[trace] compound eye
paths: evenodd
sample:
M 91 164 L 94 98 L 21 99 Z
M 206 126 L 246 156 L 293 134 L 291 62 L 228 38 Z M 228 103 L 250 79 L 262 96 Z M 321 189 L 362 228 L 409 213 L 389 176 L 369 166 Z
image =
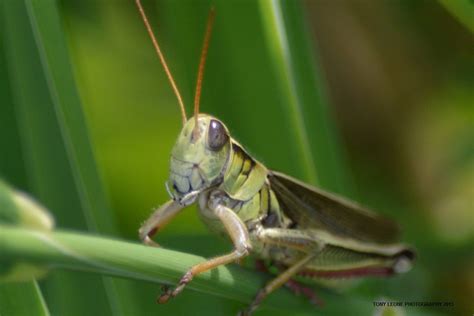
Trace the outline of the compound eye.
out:
M 219 121 L 215 120 L 211 120 L 208 131 L 208 145 L 211 150 L 215 151 L 219 151 L 228 141 L 229 137 L 223 125 Z

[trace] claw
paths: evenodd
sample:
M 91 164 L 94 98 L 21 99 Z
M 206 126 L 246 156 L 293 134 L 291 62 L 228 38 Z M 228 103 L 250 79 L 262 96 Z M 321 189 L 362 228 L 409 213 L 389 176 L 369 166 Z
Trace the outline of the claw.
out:
M 157 303 L 159 304 L 163 304 L 167 303 L 171 296 L 171 293 L 164 293 L 157 299 Z
M 169 285 L 163 284 L 161 287 L 162 294 L 157 298 L 157 303 L 162 304 L 166 303 L 168 301 L 172 294 Z
M 172 295 L 170 287 L 168 284 L 163 284 L 161 287 L 161 294 L 156 300 L 157 303 L 160 304 L 165 304 L 170 299 Z
M 161 247 L 161 245 L 152 240 L 149 236 L 147 236 L 143 239 L 143 243 L 149 246 L 159 248 Z

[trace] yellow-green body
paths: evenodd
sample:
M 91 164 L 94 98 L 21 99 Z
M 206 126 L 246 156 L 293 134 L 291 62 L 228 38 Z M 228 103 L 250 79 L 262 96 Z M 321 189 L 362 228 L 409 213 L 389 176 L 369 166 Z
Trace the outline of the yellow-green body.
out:
M 291 266 L 314 248 L 319 249 L 319 254 L 305 266 L 306 275 L 313 277 L 324 277 L 324 271 L 330 271 L 330 277 L 337 277 L 339 271 L 357 271 L 363 275 L 370 275 L 372 267 L 385 268 L 400 272 L 408 267 L 409 259 L 404 257 L 405 246 L 397 244 L 381 244 L 348 238 L 327 230 L 323 225 L 304 226 L 287 215 L 272 187 L 269 177 L 275 174 L 249 155 L 240 144 L 230 137 L 228 143 L 218 152 L 210 151 L 206 145 L 206 135 L 210 122 L 217 119 L 205 114 L 200 114 L 198 119 L 200 138 L 192 139 L 195 120 L 191 118 L 183 129 L 172 152 L 168 187 L 173 198 L 177 199 L 195 190 L 199 190 L 197 197 L 201 218 L 211 231 L 228 236 L 228 230 L 213 209 L 209 209 L 209 198 L 218 196 L 220 204 L 232 210 L 246 226 L 251 243 L 251 252 L 261 259 L 268 259 L 283 266 Z M 274 228 L 279 230 L 269 243 L 261 237 L 260 232 Z M 299 244 L 295 247 L 287 247 L 286 237 Z M 288 232 L 289 236 L 281 235 L 281 245 L 274 241 L 282 232 Z

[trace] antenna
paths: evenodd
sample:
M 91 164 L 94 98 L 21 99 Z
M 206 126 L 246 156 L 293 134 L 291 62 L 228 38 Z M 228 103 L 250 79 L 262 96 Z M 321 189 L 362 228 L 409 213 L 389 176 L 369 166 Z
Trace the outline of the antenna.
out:
M 195 125 L 193 131 L 193 137 L 195 140 L 198 135 L 199 131 L 198 124 L 198 119 L 200 100 L 202 84 L 205 66 L 208 50 L 213 25 L 215 17 L 215 11 L 214 7 L 211 7 L 208 17 L 205 36 L 202 49 L 201 54 L 196 85 L 195 97 L 194 102 L 194 111 Z
M 148 32 L 157 54 L 163 67 L 173 89 L 178 101 L 180 107 L 183 125 L 184 126 L 187 120 L 185 108 L 179 91 L 171 73 L 168 67 L 163 54 L 162 53 L 158 43 L 153 32 L 143 8 L 140 0 L 136 0 L 136 4 L 141 15 L 143 21 Z

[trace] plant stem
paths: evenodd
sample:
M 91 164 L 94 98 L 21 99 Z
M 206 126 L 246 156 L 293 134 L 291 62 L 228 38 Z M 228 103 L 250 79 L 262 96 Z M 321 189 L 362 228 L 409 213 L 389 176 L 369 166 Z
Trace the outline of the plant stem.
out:
M 55 268 L 79 270 L 159 283 L 175 284 L 191 265 L 204 261 L 202 257 L 160 248 L 153 248 L 139 244 L 63 231 L 43 232 L 10 226 L 0 225 L 0 249 L 2 261 L 25 262 Z M 238 301 L 246 304 L 250 303 L 257 291 L 268 279 L 261 274 L 232 265 L 223 266 L 197 276 L 188 286 L 189 289 Z M 286 290 L 278 290 L 267 298 L 262 306 L 280 309 L 302 311 L 306 309 L 314 312 L 314 307 L 300 297 L 295 296 Z

